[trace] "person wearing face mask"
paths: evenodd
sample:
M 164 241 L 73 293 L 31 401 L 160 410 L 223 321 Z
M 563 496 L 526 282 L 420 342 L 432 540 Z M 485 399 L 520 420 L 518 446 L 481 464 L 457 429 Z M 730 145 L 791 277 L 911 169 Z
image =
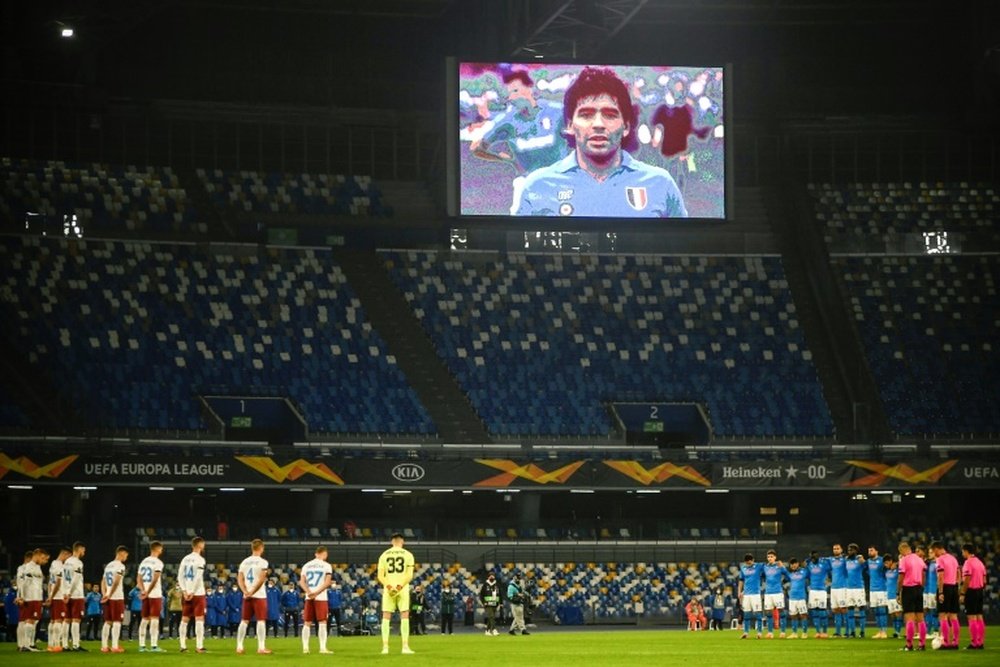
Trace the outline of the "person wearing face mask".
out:
M 496 619 L 497 611 L 501 603 L 501 599 L 500 586 L 493 572 L 489 572 L 485 581 L 480 589 L 479 596 L 480 600 L 484 606 L 486 626 L 485 634 L 495 636 L 500 634 L 496 627 Z
M 215 590 L 207 597 L 206 606 L 206 623 L 210 627 L 213 638 L 223 638 L 228 621 L 228 610 L 226 592 L 224 584 L 220 583 Z
M 450 582 L 446 580 L 442 583 L 441 602 L 441 634 L 453 634 L 453 623 L 456 606 L 456 594 L 451 588 Z
M 565 133 L 572 152 L 558 161 L 528 175 L 514 214 L 520 216 L 635 217 L 685 218 L 688 214 L 679 187 L 666 169 L 634 159 L 629 152 L 639 146 L 636 136 L 637 112 L 624 82 L 609 68 L 585 67 L 565 92 L 563 107 Z

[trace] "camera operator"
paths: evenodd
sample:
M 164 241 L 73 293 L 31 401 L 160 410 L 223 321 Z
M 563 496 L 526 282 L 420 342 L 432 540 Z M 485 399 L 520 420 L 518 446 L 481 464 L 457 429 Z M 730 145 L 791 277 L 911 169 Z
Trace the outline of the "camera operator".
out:
M 527 596 L 521 584 L 520 577 L 514 576 L 508 585 L 507 590 L 507 597 L 509 601 L 513 619 L 510 627 L 509 634 L 514 635 L 518 634 L 525 635 L 531 634 L 526 629 L 524 618 L 524 608 L 527 601 Z

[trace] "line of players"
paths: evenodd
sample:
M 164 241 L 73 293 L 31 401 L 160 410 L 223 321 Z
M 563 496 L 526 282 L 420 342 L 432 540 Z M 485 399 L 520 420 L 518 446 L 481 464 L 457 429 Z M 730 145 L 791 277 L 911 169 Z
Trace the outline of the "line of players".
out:
M 815 550 L 803 566 L 793 557 L 786 568 L 773 549 L 768 551 L 766 563 L 756 563 L 752 554 L 746 554 L 739 576 L 738 596 L 743 614 L 743 640 L 756 628 L 757 638 L 761 638 L 764 622 L 767 627 L 766 638 L 773 638 L 776 625 L 781 638 L 805 637 L 811 621 L 818 639 L 830 637 L 829 613 L 833 614 L 836 638 L 864 637 L 868 608 L 872 609 L 878 630 L 873 639 L 887 639 L 890 620 L 893 625 L 893 637 L 898 638 L 905 622 L 905 650 L 914 650 L 913 639 L 920 639 L 916 650 L 924 650 L 928 633 L 927 618 L 940 614 L 941 649 L 958 649 L 960 627 L 958 616 L 960 603 L 965 606 L 971 640 L 968 649 L 983 649 L 985 629 L 983 606 L 986 571 L 972 544 L 962 545 L 963 564 L 960 570 L 957 560 L 939 540 L 930 545 L 929 558 L 921 545 L 915 549 L 906 541 L 898 545 L 899 561 L 890 554 L 881 557 L 876 546 L 869 546 L 867 559 L 862 555 L 857 544 L 849 544 L 845 555 L 841 544 L 833 544 L 831 556 L 821 558 Z M 788 580 L 788 614 L 791 620 L 790 633 L 786 635 L 787 625 L 784 584 Z
M 16 573 L 19 613 L 17 632 L 18 651 L 39 652 L 35 636 L 43 605 L 50 606 L 48 652 L 87 651 L 80 643 L 80 624 L 84 615 L 83 558 L 87 547 L 78 541 L 71 549 L 63 549 L 49 567 L 49 592 L 45 597 L 43 567 L 50 561 L 50 554 L 40 547 L 28 552 Z M 378 578 L 383 587 L 382 653 L 387 653 L 391 615 L 399 610 L 404 654 L 414 653 L 409 647 L 409 586 L 414 570 L 414 557 L 403 546 L 403 536 L 395 533 L 392 537 L 392 546 L 383 553 L 378 562 Z M 264 542 L 256 538 L 250 544 L 251 554 L 239 565 L 237 583 L 243 594 L 241 621 L 238 627 L 236 653 L 244 654 L 249 621 L 256 620 L 257 654 L 272 654 L 266 646 L 267 605 L 265 583 L 270 570 L 268 562 L 263 558 Z M 179 630 L 180 653 L 187 652 L 188 626 L 194 620 L 195 652 L 204 653 L 206 601 L 204 539 L 196 536 L 191 542 L 191 552 L 180 561 L 177 578 L 182 594 L 182 609 Z M 316 622 L 320 654 L 332 654 L 327 647 L 327 620 L 329 612 L 326 592 L 333 580 L 326 547 L 318 546 L 314 558 L 302 566 L 298 583 L 305 593 L 301 639 L 304 654 L 308 654 L 312 622 Z M 165 652 L 158 644 L 163 601 L 162 578 L 162 543 L 150 542 L 150 553 L 138 566 L 136 581 L 142 605 L 138 642 L 138 652 Z M 124 579 L 129 550 L 126 546 L 117 546 L 114 560 L 106 564 L 101 580 L 101 597 L 104 619 L 101 636 L 101 653 L 124 653 L 119 641 L 125 613 Z

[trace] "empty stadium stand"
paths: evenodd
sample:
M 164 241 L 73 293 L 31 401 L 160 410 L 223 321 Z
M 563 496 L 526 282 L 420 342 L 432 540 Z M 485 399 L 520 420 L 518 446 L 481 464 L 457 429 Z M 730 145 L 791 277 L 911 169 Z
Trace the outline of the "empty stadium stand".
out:
M 1000 259 L 994 255 L 936 256 L 835 257 L 831 260 L 842 281 L 893 431 L 902 436 L 939 435 L 987 435 L 1000 433 L 1000 401 L 994 385 L 1000 371 L 1000 357 L 994 347 L 1000 339 L 1000 298 L 997 287 L 1000 278 Z
M 380 190 L 370 177 L 320 174 L 261 173 L 254 171 L 231 171 L 198 169 L 197 173 L 214 204 L 221 208 L 230 207 L 244 213 L 307 215 L 333 215 L 386 217 L 392 215 L 392 209 L 383 203 Z
M 854 183 L 845 185 L 823 184 L 809 184 L 809 191 L 815 202 L 817 219 L 824 227 L 824 237 L 831 249 L 846 249 L 852 242 L 860 243 L 871 237 L 883 238 L 896 235 L 945 231 L 983 237 L 994 243 L 1000 241 L 1000 232 L 995 223 L 1000 212 L 1000 190 L 988 183 L 900 182 L 896 183 Z
M 23 409 L 15 399 L 14 392 L 4 383 L 0 381 L 0 428 L 4 427 L 13 428 L 24 428 L 30 426 L 30 419 Z
M 606 405 L 613 401 L 699 401 L 706 406 L 716 437 L 829 437 L 834 429 L 785 281 L 780 259 L 773 256 L 575 256 L 382 250 L 387 269 L 493 436 L 607 436 L 613 429 Z
M 643 616 L 663 621 L 678 620 L 687 601 L 694 597 L 700 599 L 717 590 L 735 598 L 738 566 L 730 563 L 684 562 L 509 562 L 485 564 L 505 583 L 515 576 L 523 578 L 534 601 L 536 617 L 550 621 L 560 616 L 560 610 L 566 607 L 581 608 L 585 622 L 607 623 L 636 620 L 635 603 L 641 600 L 645 609 Z M 459 563 L 417 563 L 412 586 L 421 585 L 426 595 L 427 616 L 431 621 L 439 619 L 442 583 L 447 579 L 461 602 L 471 595 L 482 614 L 478 593 L 484 570 Z M 344 622 L 358 622 L 365 608 L 381 599 L 374 564 L 336 563 L 336 554 L 331 554 L 335 581 L 345 594 Z M 220 583 L 232 584 L 235 580 L 238 563 L 210 563 L 206 571 L 206 581 L 214 588 Z M 272 563 L 272 576 L 281 587 L 298 581 L 299 564 Z M 176 563 L 165 563 L 165 576 L 169 582 L 176 578 Z
M 197 395 L 221 387 L 230 395 L 281 395 L 294 400 L 314 432 L 367 434 L 388 433 L 432 434 L 435 428 L 380 338 L 327 250 L 259 250 L 253 246 L 216 249 L 180 244 L 59 241 L 28 237 L 0 238 L 0 282 L 7 295 L 0 308 L 21 353 L 73 392 L 94 425 L 114 429 L 198 430 L 205 428 Z
M 181 232 L 197 235 L 208 232 L 207 225 L 198 215 L 174 171 L 169 167 L 116 166 L 101 164 L 79 164 L 61 161 L 37 161 L 4 157 L 0 161 L 4 174 L 0 188 L 0 214 L 23 229 L 26 214 L 31 213 L 59 220 L 65 215 L 76 215 L 85 236 L 95 232 L 110 233 L 126 231 Z

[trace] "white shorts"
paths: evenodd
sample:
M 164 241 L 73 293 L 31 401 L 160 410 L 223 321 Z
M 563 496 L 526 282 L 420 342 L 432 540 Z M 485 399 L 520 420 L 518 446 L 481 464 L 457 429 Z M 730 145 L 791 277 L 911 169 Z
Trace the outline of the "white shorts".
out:
M 744 594 L 741 599 L 741 604 L 743 612 L 754 612 L 758 613 L 762 611 L 762 602 L 760 594 L 750 595 Z
M 868 606 L 872 608 L 886 607 L 888 604 L 888 600 L 886 592 L 882 591 L 873 591 L 869 593 L 869 602 Z
M 763 607 L 765 611 L 770 611 L 774 609 L 784 610 L 785 606 L 784 593 L 773 593 L 771 594 L 764 594 L 763 603 Z
M 899 602 L 896 598 L 892 598 L 887 600 L 887 612 L 890 614 L 896 614 L 901 613 L 902 609 Z
M 807 608 L 807 602 L 803 599 L 790 600 L 789 601 L 789 614 L 792 616 L 806 615 L 808 611 Z
M 831 589 L 830 594 L 830 605 L 832 609 L 845 608 L 849 607 L 848 600 L 848 589 Z
M 848 607 L 866 607 L 866 594 L 864 588 L 853 588 L 851 589 L 847 589 Z
M 932 610 L 937 609 L 937 596 L 932 593 L 923 593 L 923 605 L 924 609 Z
M 808 605 L 810 609 L 826 609 L 828 604 L 828 593 L 824 590 L 809 590 Z

